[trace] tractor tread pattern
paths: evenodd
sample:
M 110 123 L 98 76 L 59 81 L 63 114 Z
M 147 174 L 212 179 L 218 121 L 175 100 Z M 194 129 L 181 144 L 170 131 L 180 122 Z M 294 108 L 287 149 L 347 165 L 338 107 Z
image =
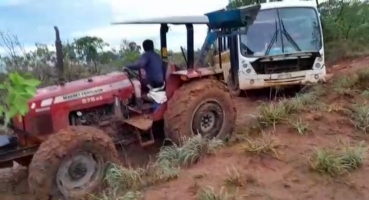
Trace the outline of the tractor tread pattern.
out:
M 62 197 L 62 194 L 57 189 L 55 177 L 60 163 L 68 156 L 82 147 L 84 147 L 100 154 L 106 163 L 104 173 L 109 163 L 119 163 L 118 154 L 111 138 L 102 131 L 94 127 L 82 126 L 71 126 L 56 133 L 49 136 L 47 140 L 41 144 L 38 150 L 35 154 L 29 167 L 29 172 L 28 183 L 30 188 L 30 192 L 39 200 L 48 199 L 52 197 Z M 80 199 L 85 195 L 95 192 L 95 190 L 99 189 L 101 183 L 98 183 L 82 192 L 83 194 L 79 193 L 71 195 L 68 199 Z
M 190 125 L 192 120 L 192 115 L 198 104 L 205 100 L 207 98 L 213 98 L 219 100 L 226 114 L 223 128 L 218 136 L 219 139 L 223 139 L 233 133 L 236 119 L 236 107 L 232 97 L 226 85 L 215 79 L 207 79 L 194 80 L 180 87 L 168 102 L 167 106 L 167 110 L 164 116 L 165 127 L 164 128 L 167 137 L 178 145 L 183 137 L 192 137 L 192 129 Z

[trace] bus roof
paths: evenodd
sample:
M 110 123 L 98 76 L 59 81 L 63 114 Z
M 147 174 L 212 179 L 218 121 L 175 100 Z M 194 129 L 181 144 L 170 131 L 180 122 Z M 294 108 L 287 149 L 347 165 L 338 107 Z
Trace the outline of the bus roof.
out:
M 202 25 L 209 24 L 209 20 L 207 16 L 205 15 L 193 15 L 191 16 L 176 16 L 166 17 L 152 18 L 142 19 L 128 20 L 117 22 L 113 22 L 112 24 L 114 25 L 127 24 L 165 24 L 180 25 L 187 24 Z M 274 8 L 293 7 L 315 7 L 316 9 L 316 2 L 313 0 L 302 0 L 298 1 L 294 0 L 285 0 L 283 1 L 263 3 L 260 4 L 260 10 L 270 9 Z M 248 6 L 243 6 L 238 9 L 242 9 L 240 10 L 251 8 L 255 6 L 256 5 L 246 5 Z
M 280 1 L 263 3 L 259 4 L 261 5 L 261 10 L 277 8 L 295 7 L 312 7 L 317 8 L 317 4 L 316 4 L 315 0 L 283 0 L 285 1 Z M 248 6 L 244 6 L 240 8 L 243 8 Z
M 125 24 L 171 24 L 175 25 L 184 24 L 190 23 L 188 24 L 208 24 L 209 21 L 207 16 L 203 15 L 199 15 L 195 16 L 177 16 L 169 17 L 153 18 L 138 20 L 130 20 L 118 22 L 111 23 L 114 25 Z

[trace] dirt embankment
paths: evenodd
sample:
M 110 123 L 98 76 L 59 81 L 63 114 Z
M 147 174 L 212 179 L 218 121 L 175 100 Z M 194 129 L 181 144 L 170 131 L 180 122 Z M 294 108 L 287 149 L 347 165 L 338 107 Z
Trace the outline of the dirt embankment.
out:
M 238 135 L 241 141 L 218 152 L 216 156 L 207 157 L 195 165 L 187 169 L 182 169 L 179 179 L 151 188 L 145 192 L 145 197 L 150 200 L 163 199 L 167 200 L 190 199 L 195 199 L 203 188 L 213 188 L 215 193 L 228 195 L 228 199 L 277 200 L 295 200 L 299 199 L 324 200 L 369 199 L 369 191 L 366 182 L 369 178 L 369 162 L 365 162 L 356 170 L 332 176 L 324 170 L 320 173 L 312 169 L 313 162 L 312 158 L 317 149 L 327 148 L 333 151 L 337 148 L 350 144 L 353 149 L 363 140 L 366 144 L 369 140 L 369 136 L 354 126 L 352 115 L 348 110 L 357 103 L 365 104 L 369 100 L 362 95 L 365 88 L 350 86 L 346 83 L 340 83 L 341 76 L 349 75 L 369 66 L 369 58 L 364 58 L 351 61 L 347 61 L 334 66 L 328 71 L 335 75 L 331 83 L 323 85 L 324 92 L 319 98 L 307 105 L 299 112 L 286 116 L 286 120 L 277 120 L 275 128 L 271 127 Z M 251 102 L 246 99 L 237 99 L 238 118 L 239 130 L 247 130 L 246 124 L 250 119 L 250 114 L 257 114 L 257 108 L 261 102 Z M 344 87 L 348 87 L 347 91 L 339 92 Z

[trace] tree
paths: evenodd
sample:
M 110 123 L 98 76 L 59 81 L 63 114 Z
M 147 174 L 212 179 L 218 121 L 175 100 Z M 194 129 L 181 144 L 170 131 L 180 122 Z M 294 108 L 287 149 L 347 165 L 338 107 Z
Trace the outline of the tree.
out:
M 121 42 L 120 46 L 119 53 L 122 59 L 122 64 L 124 64 L 124 65 L 135 61 L 139 58 L 140 54 L 141 46 L 136 44 L 135 42 L 129 41 L 125 39 Z
M 264 3 L 267 1 L 265 0 L 229 0 L 229 2 L 227 6 L 227 9 L 232 9 L 244 6 L 249 5 L 260 3 Z
M 108 44 L 104 42 L 101 38 L 88 36 L 86 36 L 74 40 L 75 50 L 76 48 L 77 55 L 79 59 L 85 61 L 89 66 L 92 62 L 95 67 L 96 67 L 98 59 L 99 59 L 99 52 L 102 52 L 104 48 L 108 46 Z
M 337 59 L 360 55 L 368 53 L 369 39 L 368 33 L 369 31 L 369 1 L 349 0 L 351 1 L 335 0 L 330 0 L 319 4 L 319 8 L 323 25 L 324 40 L 326 47 L 326 53 L 329 60 L 336 61 Z

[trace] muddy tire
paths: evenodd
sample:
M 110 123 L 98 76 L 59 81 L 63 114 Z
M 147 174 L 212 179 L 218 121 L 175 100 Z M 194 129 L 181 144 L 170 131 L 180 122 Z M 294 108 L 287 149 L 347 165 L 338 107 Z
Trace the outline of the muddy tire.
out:
M 230 92 L 232 96 L 237 97 L 239 97 L 240 96 L 242 91 L 239 87 L 239 85 L 235 85 L 231 79 L 231 75 L 230 74 L 227 78 L 227 85 Z
M 29 167 L 29 172 L 28 183 L 32 194 L 39 200 L 48 199 L 51 197 L 57 198 L 76 199 L 82 199 L 88 195 L 101 189 L 103 182 L 105 172 L 110 163 L 114 163 L 118 162 L 118 155 L 114 145 L 110 137 L 100 130 L 92 127 L 82 126 L 70 127 L 50 136 L 46 141 L 41 144 L 38 150 L 35 154 Z
M 217 138 L 223 140 L 227 139 L 232 133 L 234 129 L 236 118 L 236 109 L 233 99 L 226 86 L 219 81 L 211 79 L 204 79 L 200 80 L 197 80 L 184 85 L 175 92 L 173 96 L 168 102 L 167 110 L 164 116 L 165 130 L 166 135 L 169 139 L 178 144 L 183 137 L 190 137 L 196 134 L 200 134 L 212 138 Z

